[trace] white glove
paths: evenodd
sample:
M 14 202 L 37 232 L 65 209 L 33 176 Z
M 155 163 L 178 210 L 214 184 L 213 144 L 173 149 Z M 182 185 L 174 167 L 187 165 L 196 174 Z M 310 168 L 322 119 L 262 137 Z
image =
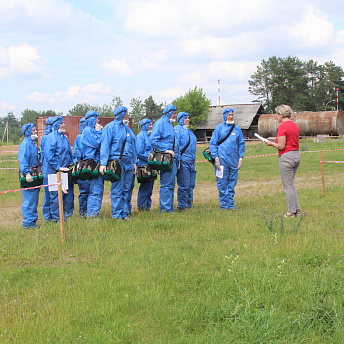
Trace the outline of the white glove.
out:
M 106 170 L 106 166 L 105 165 L 101 165 L 99 168 L 99 172 L 103 175 L 105 174 Z
M 165 153 L 170 153 L 172 156 L 173 158 L 175 155 L 174 151 L 170 150 L 166 150 Z
M 221 166 L 219 157 L 216 157 L 215 160 L 215 165 L 218 171 L 220 171 L 220 166 Z
M 103 128 L 103 126 L 98 123 L 95 125 L 95 130 L 97 131 L 101 131 Z
M 242 158 L 240 158 L 238 162 L 237 170 L 238 169 L 239 170 L 241 168 L 242 164 Z
M 59 172 L 69 172 L 69 168 L 65 167 L 60 167 L 59 170 Z
M 33 182 L 33 178 L 32 178 L 31 174 L 28 174 L 24 177 L 26 177 L 26 181 L 29 183 Z
M 134 174 L 136 174 L 137 170 L 137 164 L 132 165 L 134 166 Z

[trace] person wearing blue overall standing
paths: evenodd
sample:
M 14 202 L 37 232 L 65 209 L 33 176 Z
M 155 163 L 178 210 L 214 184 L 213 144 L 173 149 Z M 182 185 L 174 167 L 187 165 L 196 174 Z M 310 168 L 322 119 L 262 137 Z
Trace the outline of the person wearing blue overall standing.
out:
M 47 164 L 46 175 L 51 174 L 55 174 L 58 172 L 69 172 L 69 167 L 73 160 L 72 157 L 71 147 L 67 138 L 64 134 L 65 130 L 65 123 L 62 116 L 56 116 L 52 125 L 54 130 L 47 136 L 45 149 L 44 150 L 44 159 L 46 159 Z M 74 210 L 74 187 L 73 182 L 69 182 L 67 193 L 63 193 L 63 199 L 64 217 L 66 221 L 72 214 Z M 59 212 L 58 193 L 57 191 L 50 191 L 51 206 L 50 207 L 51 221 L 56 222 L 60 220 Z
M 79 189 L 79 214 L 81 217 L 85 217 L 87 212 L 87 207 L 90 185 L 89 180 L 82 180 L 78 179 L 77 182 Z M 82 138 L 82 134 L 86 126 L 85 121 L 85 116 L 79 120 L 79 126 L 80 132 L 76 138 L 73 145 L 73 163 L 75 164 L 79 161 L 84 159 L 83 148 L 81 140 Z
M 102 126 L 98 123 L 99 119 L 98 118 L 99 114 L 94 111 L 88 111 L 85 116 L 86 123 L 86 127 L 83 132 L 81 142 L 83 147 L 84 159 L 92 159 L 98 164 L 100 161 L 100 150 L 101 144 Z M 102 203 L 104 187 L 104 180 L 99 176 L 88 181 L 89 183 L 89 193 L 87 207 L 87 218 L 98 218 Z
M 179 210 L 183 210 L 188 208 L 192 208 L 193 200 L 193 191 L 195 187 L 196 179 L 195 161 L 196 157 L 196 148 L 197 140 L 195 135 L 189 128 L 189 114 L 186 112 L 180 112 L 177 117 L 178 125 L 174 128 L 178 134 L 181 159 L 180 167 L 177 172 L 177 179 L 178 189 L 177 193 L 178 207 Z
M 47 175 L 43 172 L 46 168 L 46 163 L 44 157 L 44 155 L 45 141 L 47 137 L 52 131 L 52 124 L 54 120 L 54 117 L 49 117 L 46 121 L 45 126 L 45 130 L 44 134 L 41 138 L 40 143 L 40 152 L 42 164 L 43 182 L 44 186 L 48 184 Z M 43 217 L 45 221 L 49 221 L 51 220 L 50 215 L 50 194 L 48 188 L 49 187 L 44 187 L 45 192 L 44 197 L 42 209 L 43 215 Z
M 216 127 L 211 138 L 209 146 L 211 155 L 215 160 L 215 169 L 219 171 L 223 168 L 223 177 L 216 176 L 218 190 L 221 209 L 232 210 L 236 209 L 234 205 L 234 201 L 235 187 L 237 183 L 238 175 L 238 171 L 242 165 L 242 161 L 245 150 L 245 141 L 240 127 L 234 123 L 234 110 L 230 108 L 223 109 L 223 122 Z
M 18 153 L 19 167 L 21 173 L 25 176 L 28 183 L 32 183 L 33 179 L 31 173 L 30 167 L 37 166 L 41 165 L 40 164 L 37 145 L 35 145 L 35 141 L 38 137 L 37 135 L 37 131 L 33 123 L 26 123 L 22 128 L 22 134 L 24 135 L 24 139 L 20 145 Z M 23 228 L 39 228 L 36 224 L 38 217 L 37 209 L 38 205 L 39 195 L 40 189 L 38 188 L 36 189 L 26 190 L 22 190 L 23 203 L 21 207 L 22 212 L 23 216 L 23 220 L 22 224 Z
M 136 139 L 137 155 L 138 159 L 138 166 L 142 166 L 147 165 L 149 155 L 153 149 L 150 140 L 150 135 L 152 128 L 152 121 L 149 119 L 144 119 L 140 121 L 141 131 L 137 136 Z M 139 210 L 144 210 L 149 211 L 151 208 L 152 202 L 151 198 L 154 184 L 154 180 L 141 183 L 139 187 L 137 199 L 137 206 Z
M 173 212 L 175 181 L 180 158 L 179 147 L 179 140 L 172 123 L 176 122 L 177 112 L 177 108 L 173 105 L 170 104 L 165 107 L 163 111 L 163 116 L 158 120 L 157 120 L 153 126 L 150 138 L 152 146 L 156 150 L 171 154 L 173 158 L 172 171 L 161 171 L 160 176 L 160 212 Z

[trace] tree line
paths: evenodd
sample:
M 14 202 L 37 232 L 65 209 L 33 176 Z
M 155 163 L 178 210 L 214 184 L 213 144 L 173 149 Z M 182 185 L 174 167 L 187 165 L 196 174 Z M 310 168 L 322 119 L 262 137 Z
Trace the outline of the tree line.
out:
M 320 64 L 315 60 L 303 61 L 297 57 L 291 56 L 284 58 L 274 56 L 266 60 L 263 59 L 249 81 L 249 91 L 252 95 L 257 96 L 256 102 L 260 102 L 267 112 L 274 112 L 276 106 L 283 104 L 287 104 L 291 106 L 293 110 L 298 112 L 307 111 L 324 111 L 327 105 L 330 108 L 336 105 L 337 93 L 336 89 L 339 88 L 339 108 L 343 110 L 344 102 L 343 94 L 344 90 L 344 73 L 342 67 L 336 65 L 331 61 Z
M 211 101 L 206 96 L 202 88 L 195 87 L 171 102 L 178 108 L 178 112 L 188 112 L 190 115 L 190 129 L 195 130 L 198 123 L 206 121 L 209 108 Z M 6 117 L 0 117 L 0 132 L 2 140 L 6 124 L 8 121 L 9 133 L 9 144 L 19 144 L 23 139 L 21 132 L 22 126 L 29 122 L 35 123 L 38 117 L 62 115 L 62 113 L 57 113 L 53 110 L 41 111 L 26 109 L 21 113 L 21 118 L 17 119 L 11 111 Z M 142 101 L 140 98 L 134 98 L 130 101 L 129 105 L 131 109 L 129 112 L 133 122 L 133 130 L 136 135 L 140 130 L 139 122 L 144 118 L 149 118 L 154 121 L 160 118 L 163 113 L 163 109 L 166 104 L 161 103 L 157 104 L 151 95 Z M 78 104 L 68 111 L 67 116 L 85 116 L 86 112 L 90 110 L 97 111 L 101 117 L 113 117 L 113 111 L 117 106 L 124 105 L 120 96 L 113 96 L 111 102 L 102 106 L 94 106 L 87 103 Z

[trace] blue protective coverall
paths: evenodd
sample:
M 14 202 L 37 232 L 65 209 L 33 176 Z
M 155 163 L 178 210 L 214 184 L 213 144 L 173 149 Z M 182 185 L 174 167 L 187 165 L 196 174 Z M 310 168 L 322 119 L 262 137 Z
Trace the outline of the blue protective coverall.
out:
M 190 129 L 183 127 L 185 118 L 189 117 L 189 113 L 184 112 L 179 113 L 177 118 L 178 124 L 175 129 L 178 134 L 179 138 L 179 145 L 181 156 L 181 160 L 180 167 L 177 172 L 177 180 L 178 188 L 177 195 L 178 205 L 178 209 L 181 210 L 192 207 L 193 199 L 193 191 L 195 187 L 196 179 L 195 161 L 196 157 L 196 147 L 197 141 L 196 137 Z
M 88 199 L 90 186 L 89 180 L 77 180 L 77 182 L 79 189 L 79 215 L 82 216 L 86 216 L 87 210 Z M 86 126 L 84 117 L 80 119 L 79 126 L 80 132 L 76 138 L 73 145 L 73 163 L 75 164 L 79 161 L 84 159 L 83 149 L 82 142 L 81 142 L 83 130 L 84 130 Z
M 141 128 L 142 128 L 141 132 L 137 135 L 136 140 L 137 153 L 138 161 L 138 166 L 142 166 L 147 165 L 149 155 L 153 149 L 151 144 L 149 135 L 148 131 L 151 121 L 150 119 L 143 119 L 140 123 Z M 154 181 L 150 181 L 146 182 L 140 183 L 137 199 L 137 206 L 139 210 L 145 210 L 149 211 L 151 207 L 152 203 L 151 197 L 153 191 Z
M 124 197 L 125 201 L 124 204 L 124 210 L 128 217 L 131 215 L 132 207 L 131 198 L 132 200 L 132 195 L 135 184 L 135 180 L 134 163 L 137 167 L 137 157 L 136 138 L 131 128 L 127 125 L 125 125 L 127 136 L 127 140 L 125 146 L 123 157 L 121 163 L 125 164 L 127 167 L 126 177 L 128 178 L 128 183 L 124 182 Z M 131 177 L 129 171 L 131 169 Z M 123 174 L 123 167 L 122 169 L 122 176 Z
M 224 166 L 223 178 L 216 177 L 221 209 L 235 209 L 234 202 L 235 187 L 237 183 L 238 173 L 238 164 L 239 158 L 243 158 L 245 151 L 245 141 L 240 127 L 234 124 L 235 126 L 229 137 L 220 145 L 217 144 L 227 135 L 231 128 L 231 125 L 226 124 L 227 113 L 223 114 L 224 122 L 216 126 L 209 144 L 210 151 L 213 158 L 219 157 L 221 166 Z
M 112 159 L 120 161 L 121 168 L 121 178 L 117 181 L 112 183 L 111 190 L 112 218 L 117 219 L 126 219 L 128 212 L 128 193 L 132 185 L 132 182 L 134 170 L 133 162 L 137 162 L 136 149 L 135 145 L 132 140 L 129 126 L 124 125 L 122 121 L 127 111 L 127 108 L 123 106 L 119 106 L 114 111 L 115 120 L 106 125 L 102 131 L 100 157 L 100 163 L 102 166 L 107 165 L 108 161 Z M 129 141 L 130 148 L 125 148 L 125 152 L 121 160 L 120 157 L 123 145 L 126 145 L 126 141 Z
M 101 139 L 102 131 L 95 129 L 96 122 L 99 115 L 96 111 L 88 111 L 85 116 L 86 126 L 83 132 L 81 141 L 83 149 L 83 155 L 84 159 L 93 159 L 98 164 L 100 160 L 100 153 Z M 89 182 L 89 193 L 87 207 L 87 217 L 91 218 L 95 217 L 99 217 L 99 213 L 101 208 L 104 188 L 104 180 L 99 177 L 86 181 Z
M 152 146 L 154 149 L 165 152 L 166 150 L 170 150 L 174 151 L 175 155 L 173 159 L 173 167 L 172 171 L 163 171 L 160 175 L 160 212 L 173 212 L 174 210 L 173 206 L 174 200 L 175 179 L 180 158 L 179 149 L 179 140 L 172 123 L 170 123 L 170 119 L 173 112 L 178 109 L 172 105 L 167 105 L 164 109 L 162 117 L 158 120 L 154 124 L 150 138 Z
M 64 134 L 58 132 L 61 124 L 64 120 L 62 116 L 56 116 L 53 125 L 53 130 L 46 138 L 44 153 L 44 159 L 46 159 L 47 165 L 45 172 L 46 176 L 49 174 L 55 174 L 62 167 L 69 167 L 73 160 L 72 155 L 71 147 L 67 138 Z M 74 187 L 73 182 L 70 182 L 68 186 L 68 193 L 64 193 L 63 196 L 64 217 L 67 219 L 73 214 L 74 208 Z M 59 216 L 58 191 L 50 191 L 50 197 L 51 201 L 50 210 L 50 215 L 51 221 L 56 222 L 60 220 Z
M 18 153 L 19 167 L 23 175 L 31 174 L 30 166 L 31 167 L 40 165 L 37 145 L 36 147 L 34 140 L 31 137 L 32 133 L 32 129 L 35 125 L 32 123 L 26 123 L 22 128 L 22 133 L 25 137 L 21 144 L 20 144 Z M 36 222 L 38 218 L 37 208 L 38 206 L 39 195 L 40 189 L 24 190 L 22 191 L 23 203 L 21 208 L 23 216 L 23 220 L 22 224 L 23 228 L 37 227 Z
M 43 183 L 45 185 L 49 184 L 48 183 L 46 175 L 44 172 L 45 167 L 46 169 L 46 164 L 44 160 L 44 155 L 45 141 L 47 137 L 47 135 L 51 133 L 52 131 L 52 124 L 54 120 L 54 117 L 48 117 L 46 121 L 45 126 L 45 130 L 44 134 L 41 138 L 40 143 L 40 151 L 42 163 Z M 51 220 L 50 217 L 50 194 L 47 186 L 44 189 L 45 191 L 42 209 L 44 220 L 47 221 Z

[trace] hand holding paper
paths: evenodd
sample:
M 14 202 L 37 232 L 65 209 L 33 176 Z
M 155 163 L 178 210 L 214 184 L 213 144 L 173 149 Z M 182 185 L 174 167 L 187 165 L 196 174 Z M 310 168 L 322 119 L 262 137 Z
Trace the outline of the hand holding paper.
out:
M 268 140 L 262 137 L 257 133 L 255 133 L 254 136 L 255 136 L 259 139 L 265 143 L 269 142 L 268 141 Z

